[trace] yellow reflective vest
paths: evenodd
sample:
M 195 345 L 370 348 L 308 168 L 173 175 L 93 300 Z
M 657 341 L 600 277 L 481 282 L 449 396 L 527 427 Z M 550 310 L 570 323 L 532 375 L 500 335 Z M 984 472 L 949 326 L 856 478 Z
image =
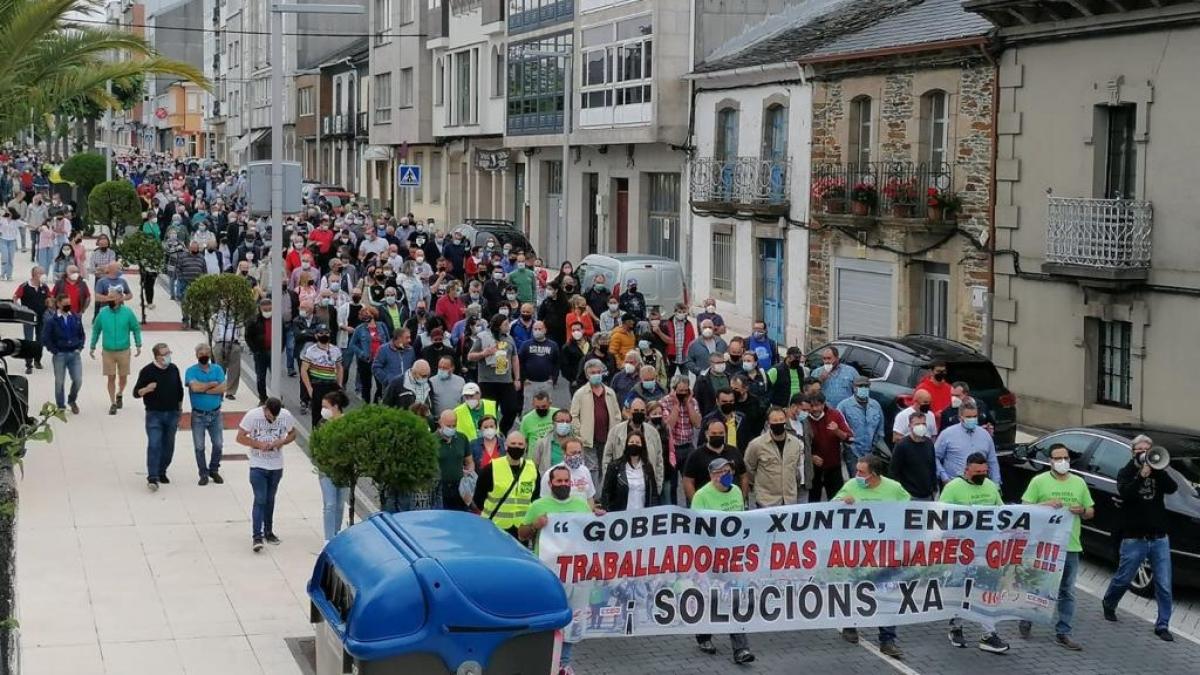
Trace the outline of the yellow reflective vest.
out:
M 480 434 L 471 412 L 471 408 L 464 403 L 460 403 L 454 410 L 456 417 L 456 429 L 466 437 L 469 442 L 474 440 Z M 488 399 L 481 399 L 482 414 L 480 420 L 484 416 L 488 416 L 497 417 L 497 406 L 496 402 Z
M 519 476 L 514 476 L 513 469 L 507 458 L 500 458 L 490 464 L 493 474 L 493 486 L 486 498 L 483 506 L 482 515 L 486 518 L 495 510 L 495 515 L 492 519 L 493 523 L 502 530 L 515 529 L 521 525 L 529 509 L 538 479 L 538 472 L 535 462 L 524 460 L 521 465 Z M 502 504 L 500 501 L 516 478 L 517 483 Z

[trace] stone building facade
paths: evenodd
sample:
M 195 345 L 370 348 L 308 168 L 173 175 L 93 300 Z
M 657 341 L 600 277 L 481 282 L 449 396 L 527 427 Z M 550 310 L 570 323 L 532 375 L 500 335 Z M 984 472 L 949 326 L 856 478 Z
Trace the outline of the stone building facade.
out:
M 948 47 L 932 44 L 902 55 L 836 54 L 814 58 L 807 65 L 813 73 L 812 176 L 808 276 L 808 346 L 813 347 L 846 334 L 898 335 L 930 332 L 981 349 L 987 344 L 987 316 L 991 274 L 986 244 L 992 230 L 992 173 L 995 67 L 982 50 L 982 35 L 977 43 Z M 926 204 L 930 187 L 957 197 L 962 203 L 953 216 L 931 217 Z M 864 214 L 854 215 L 852 192 L 860 184 L 875 185 L 876 204 Z M 836 188 L 828 200 L 830 184 L 844 183 L 845 197 L 838 199 Z

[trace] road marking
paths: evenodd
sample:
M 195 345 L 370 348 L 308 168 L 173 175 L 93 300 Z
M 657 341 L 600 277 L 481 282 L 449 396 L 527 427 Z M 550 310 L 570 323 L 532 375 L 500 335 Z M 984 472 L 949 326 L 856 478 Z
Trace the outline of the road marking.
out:
M 901 660 L 886 656 L 872 643 L 868 641 L 860 639 L 858 645 L 889 665 L 903 675 L 921 675 L 919 672 L 905 664 Z

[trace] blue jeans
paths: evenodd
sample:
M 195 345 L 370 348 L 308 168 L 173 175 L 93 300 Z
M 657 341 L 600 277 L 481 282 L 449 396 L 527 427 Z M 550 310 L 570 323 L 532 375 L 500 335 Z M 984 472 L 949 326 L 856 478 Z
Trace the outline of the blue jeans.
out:
M 49 279 L 52 275 L 53 261 L 56 253 L 56 249 L 50 248 L 38 248 L 36 262 L 45 272 Z M 49 282 L 52 286 L 57 280 L 51 278 Z
M 351 496 L 351 489 L 347 487 L 337 487 L 331 479 L 324 475 L 319 475 L 319 481 L 321 489 L 323 508 L 323 519 L 325 540 L 328 541 L 334 537 L 341 528 L 343 515 L 347 509 L 347 505 Z
M 253 492 L 254 498 L 252 510 L 252 537 L 259 538 L 273 534 L 273 516 L 277 489 L 283 473 L 282 469 L 267 469 L 252 467 L 249 472 L 249 478 Z
M 176 290 L 175 299 L 182 304 L 186 292 L 191 282 L 179 278 L 176 283 Z M 189 323 L 189 318 L 186 314 L 182 317 L 183 323 Z M 190 318 L 195 319 L 195 317 Z
M 2 267 L 0 267 L 0 273 L 6 280 L 11 280 L 13 275 L 14 261 L 17 249 L 17 240 L 0 239 L 0 256 L 2 256 Z
M 1157 609 L 1156 630 L 1168 629 L 1172 611 L 1172 571 L 1169 538 L 1165 536 L 1155 539 L 1128 538 L 1122 540 L 1120 546 L 1120 561 L 1116 572 L 1103 598 L 1103 607 L 1115 610 L 1140 566 L 1148 557 L 1154 576 L 1153 580 Z
M 573 648 L 573 643 L 563 642 L 561 647 L 560 654 L 559 669 L 564 669 L 570 665 Z
M 205 477 L 218 472 L 223 452 L 223 430 L 221 409 L 210 411 L 197 411 L 193 409 L 191 420 L 191 431 L 197 468 L 200 476 Z M 211 460 L 206 462 L 205 436 L 206 432 L 211 442 L 212 448 Z
M 145 410 L 145 427 L 148 439 L 147 456 L 147 474 L 149 482 L 165 476 L 173 457 L 175 442 L 180 416 L 180 411 L 163 411 Z
M 67 403 L 75 403 L 82 383 L 81 355 L 80 351 L 53 353 L 52 364 L 55 380 L 55 401 L 57 406 L 61 408 Z M 69 397 L 64 398 L 65 379 L 68 372 L 71 379 L 71 385 Z
M 885 626 L 878 628 L 878 637 L 880 644 L 894 643 L 897 637 L 896 626 Z
M 295 336 L 294 331 L 285 328 L 284 333 L 286 370 L 290 375 L 294 375 L 296 371 Z

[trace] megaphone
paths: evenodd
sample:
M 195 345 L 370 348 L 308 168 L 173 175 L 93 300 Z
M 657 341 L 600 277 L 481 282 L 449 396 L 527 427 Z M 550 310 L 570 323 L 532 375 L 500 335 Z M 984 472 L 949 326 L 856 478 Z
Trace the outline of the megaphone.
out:
M 1170 461 L 1170 456 L 1168 451 L 1162 446 L 1154 446 L 1145 453 L 1137 456 L 1138 463 L 1148 465 L 1155 470 L 1161 470 L 1167 467 Z

